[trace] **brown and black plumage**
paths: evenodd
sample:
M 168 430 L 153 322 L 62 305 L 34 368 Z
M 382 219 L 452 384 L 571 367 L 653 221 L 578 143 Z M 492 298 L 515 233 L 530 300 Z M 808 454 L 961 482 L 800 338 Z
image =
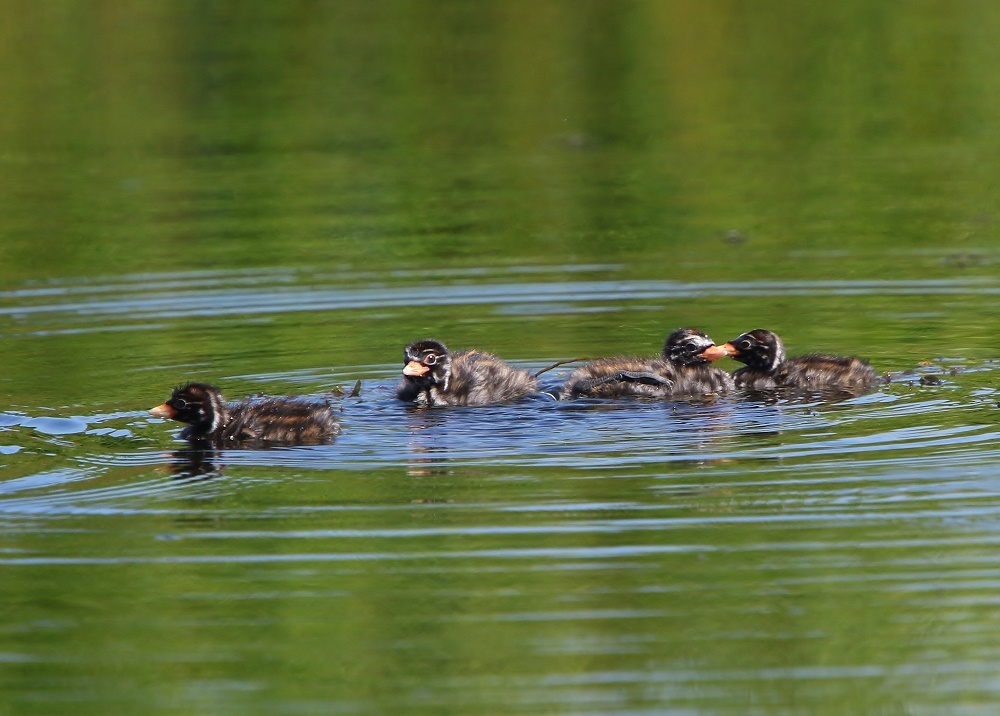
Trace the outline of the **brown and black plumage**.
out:
M 728 393 L 734 388 L 733 380 L 728 373 L 712 366 L 712 362 L 726 355 L 707 335 L 694 329 L 681 328 L 667 335 L 661 356 L 647 358 L 626 356 L 602 358 L 582 366 L 570 375 L 560 392 L 561 399 L 581 397 L 614 398 L 629 396 L 642 396 L 668 398 Z
M 537 390 L 537 381 L 532 375 L 512 367 L 492 354 L 473 350 L 450 352 L 443 343 L 433 340 L 424 340 L 410 344 L 404 351 L 403 379 L 397 390 L 397 398 L 422 406 L 474 406 L 508 402 L 529 395 Z
M 838 391 L 858 394 L 872 389 L 878 383 L 878 377 L 874 370 L 867 362 L 857 358 L 820 354 L 810 354 L 788 359 L 782 341 L 777 334 L 765 329 L 757 329 L 741 335 L 720 347 L 731 357 L 745 365 L 733 374 L 737 387 L 758 391 L 782 388 L 816 391 Z
M 189 383 L 173 390 L 171 397 L 165 403 L 149 410 L 152 415 L 188 424 L 179 437 L 191 440 L 209 440 L 218 444 L 321 444 L 329 442 L 342 431 L 329 405 L 324 402 L 302 397 L 261 397 L 233 403 L 226 402 L 220 390 L 214 386 L 202 383 Z

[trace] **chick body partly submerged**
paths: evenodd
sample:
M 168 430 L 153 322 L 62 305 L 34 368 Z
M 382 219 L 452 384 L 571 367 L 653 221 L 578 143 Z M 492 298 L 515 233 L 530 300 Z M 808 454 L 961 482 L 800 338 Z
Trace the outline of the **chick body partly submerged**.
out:
M 435 340 L 423 340 L 410 344 L 404 351 L 403 379 L 397 389 L 397 397 L 401 400 L 423 406 L 475 406 L 509 402 L 534 393 L 537 389 L 537 380 L 527 372 L 514 368 L 492 354 L 475 350 L 450 352 L 444 344 Z
M 629 396 L 641 396 L 667 398 L 691 397 L 727 393 L 734 389 L 733 379 L 728 373 L 712 366 L 712 362 L 726 355 L 707 335 L 694 329 L 681 328 L 667 335 L 661 356 L 649 357 L 617 356 L 598 359 L 579 368 L 570 375 L 560 392 L 562 400 L 582 397 L 605 398 L 617 398 Z
M 152 415 L 188 424 L 179 437 L 191 440 L 210 440 L 219 444 L 259 443 L 288 444 L 321 444 L 329 442 L 342 431 L 331 408 L 327 403 L 304 397 L 267 396 L 248 399 L 243 402 L 227 402 L 217 387 L 203 383 L 189 383 L 175 389 L 166 403 L 148 410 Z

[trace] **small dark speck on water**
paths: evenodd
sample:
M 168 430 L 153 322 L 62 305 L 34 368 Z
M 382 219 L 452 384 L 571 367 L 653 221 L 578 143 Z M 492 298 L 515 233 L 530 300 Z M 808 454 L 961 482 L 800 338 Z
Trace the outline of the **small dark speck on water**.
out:
M 974 253 L 957 253 L 944 256 L 941 262 L 946 265 L 958 268 L 966 268 L 982 266 L 989 263 L 983 255 Z
M 733 246 L 745 244 L 749 241 L 749 236 L 744 232 L 738 229 L 731 229 L 726 232 L 723 240 L 726 243 Z

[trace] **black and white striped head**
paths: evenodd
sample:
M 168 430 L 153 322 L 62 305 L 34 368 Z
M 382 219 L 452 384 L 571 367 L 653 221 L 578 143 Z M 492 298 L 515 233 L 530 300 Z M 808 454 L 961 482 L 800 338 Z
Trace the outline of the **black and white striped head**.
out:
M 713 340 L 703 332 L 694 329 L 682 328 L 674 331 L 667 337 L 663 349 L 664 358 L 676 364 L 686 366 L 710 363 L 723 357 L 728 354 L 721 348 L 717 347 Z
M 735 339 L 721 346 L 731 358 L 750 367 L 771 374 L 777 371 L 786 358 L 783 342 L 777 334 L 765 329 L 757 329 L 741 335 Z
M 174 389 L 170 398 L 164 404 L 150 409 L 149 413 L 157 417 L 170 419 L 189 424 L 194 432 L 200 434 L 208 434 L 214 432 L 223 426 L 227 417 L 227 407 L 220 390 L 214 386 L 202 383 L 190 383 Z
M 446 386 L 450 376 L 451 358 L 447 347 L 441 342 L 434 340 L 423 340 L 412 343 L 404 349 L 404 363 L 403 374 L 405 379 L 424 387 L 429 387 L 433 384 Z

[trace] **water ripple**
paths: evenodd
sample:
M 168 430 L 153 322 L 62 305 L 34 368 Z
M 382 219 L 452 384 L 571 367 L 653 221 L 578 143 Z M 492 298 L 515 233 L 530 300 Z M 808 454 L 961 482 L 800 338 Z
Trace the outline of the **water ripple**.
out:
M 0 301 L 0 316 L 19 322 L 29 319 L 36 324 L 46 315 L 71 323 L 101 321 L 100 327 L 34 330 L 40 332 L 121 330 L 121 325 L 142 326 L 155 321 L 203 316 L 258 315 L 311 311 L 329 311 L 409 307 L 419 302 L 437 305 L 491 305 L 515 307 L 518 313 L 532 313 L 528 306 L 537 305 L 539 315 L 552 312 L 553 305 L 600 304 L 644 300 L 683 299 L 706 297 L 869 295 L 994 295 L 1000 293 L 1000 284 L 989 278 L 880 281 L 765 281 L 740 283 L 625 280 L 493 283 L 482 281 L 369 287 L 353 285 L 338 288 L 296 284 L 287 272 L 249 276 L 222 274 L 192 275 L 181 279 L 151 275 L 144 281 L 127 281 L 111 286 L 52 287 L 1 292 Z M 80 296 L 95 293 L 109 294 L 102 299 L 79 300 Z M 35 302 L 47 298 L 66 298 L 58 302 Z M 552 272 L 564 271 L 567 267 L 543 267 Z M 478 276 L 473 268 L 463 272 L 470 277 Z M 316 278 L 304 275 L 299 278 L 316 282 Z

